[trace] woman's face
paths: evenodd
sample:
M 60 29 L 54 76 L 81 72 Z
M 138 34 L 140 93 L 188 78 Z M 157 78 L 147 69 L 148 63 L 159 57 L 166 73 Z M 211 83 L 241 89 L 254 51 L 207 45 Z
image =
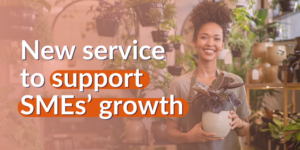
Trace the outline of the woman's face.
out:
M 200 29 L 197 36 L 197 40 L 195 42 L 194 40 L 194 45 L 197 50 L 199 59 L 201 59 L 205 61 L 212 61 L 216 60 L 220 52 L 223 48 L 224 45 L 223 40 L 223 32 L 222 28 L 218 24 L 211 22 L 204 24 Z

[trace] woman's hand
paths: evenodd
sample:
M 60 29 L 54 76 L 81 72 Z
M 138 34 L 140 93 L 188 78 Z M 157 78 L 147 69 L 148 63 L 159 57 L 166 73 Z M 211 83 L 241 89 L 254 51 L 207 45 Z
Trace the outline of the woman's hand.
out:
M 232 122 L 229 124 L 233 127 L 230 128 L 233 130 L 236 128 L 242 128 L 244 126 L 243 122 L 234 111 L 230 111 L 231 116 L 230 114 L 229 117 L 231 120 L 232 118 Z
M 209 133 L 205 132 L 202 128 L 202 122 L 201 122 L 197 124 L 187 133 L 188 138 L 188 142 L 201 142 L 201 143 L 214 141 L 219 140 L 221 140 L 225 138 L 221 138 L 211 137 L 217 134 L 213 133 Z

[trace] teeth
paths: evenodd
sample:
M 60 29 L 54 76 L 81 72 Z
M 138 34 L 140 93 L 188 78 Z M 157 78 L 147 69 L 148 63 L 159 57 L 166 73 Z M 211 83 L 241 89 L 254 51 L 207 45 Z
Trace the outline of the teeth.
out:
M 210 53 L 213 53 L 215 51 L 211 50 L 204 50 Z

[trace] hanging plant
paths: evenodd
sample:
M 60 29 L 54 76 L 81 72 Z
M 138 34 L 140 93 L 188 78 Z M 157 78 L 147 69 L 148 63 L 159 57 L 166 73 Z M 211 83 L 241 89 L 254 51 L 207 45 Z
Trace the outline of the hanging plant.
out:
M 126 7 L 128 11 L 128 15 L 133 16 L 135 11 L 140 23 L 143 27 L 152 27 L 160 25 L 162 22 L 167 20 L 172 19 L 175 14 L 176 10 L 175 3 L 170 0 L 125 0 L 125 7 Z
M 169 37 L 169 41 L 173 43 L 174 44 L 174 48 L 177 50 L 180 50 L 180 45 L 186 41 L 183 39 L 184 38 L 179 35 L 172 35 L 170 36 Z
M 87 14 L 93 11 L 94 15 L 93 19 L 95 19 L 97 32 L 99 36 L 114 37 L 116 34 L 119 26 L 120 20 L 123 15 L 125 12 L 122 5 L 122 2 L 118 1 L 115 2 L 114 5 L 111 4 L 103 0 L 99 0 L 99 5 L 94 9 L 92 5 L 87 13 Z
M 34 35 L 34 31 L 38 13 L 34 8 L 36 4 L 41 5 L 48 9 L 50 12 L 51 8 L 51 5 L 45 1 L 43 0 L 35 0 L 37 1 L 29 0 L 11 0 L 13 1 L 8 1 L 2 5 L 0 3 L 0 20 L 1 24 L 0 33 L 0 40 L 8 40 L 12 41 L 23 40 L 27 40 L 32 39 Z

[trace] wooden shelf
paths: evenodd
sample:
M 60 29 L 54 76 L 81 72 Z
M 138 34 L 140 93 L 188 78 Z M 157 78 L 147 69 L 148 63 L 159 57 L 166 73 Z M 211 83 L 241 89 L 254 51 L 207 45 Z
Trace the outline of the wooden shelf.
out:
M 284 114 L 283 119 L 284 117 L 284 126 L 286 126 L 288 122 L 287 123 L 288 114 L 287 116 L 288 110 L 288 90 L 290 90 L 292 91 L 292 95 L 291 99 L 292 103 L 295 104 L 295 90 L 300 90 L 300 83 L 288 83 L 287 80 L 287 71 L 285 71 L 284 74 L 284 79 L 283 83 L 277 84 L 264 83 L 256 84 L 250 84 L 249 81 L 249 76 L 250 75 L 246 74 L 246 86 L 245 84 L 247 95 L 248 104 L 250 107 L 250 101 L 249 103 L 250 97 L 250 90 L 253 89 L 273 89 L 282 88 L 283 90 L 283 105 L 284 111 L 283 109 Z M 250 134 L 248 134 L 247 137 L 247 150 L 251 150 L 249 149 L 254 145 L 250 145 Z M 294 104 L 293 106 L 293 112 L 295 112 L 295 105 Z M 287 150 L 286 146 L 285 144 L 284 149 Z M 286 133 L 285 136 L 287 136 Z
M 127 142 L 123 141 L 123 144 L 130 145 L 142 146 L 145 145 L 150 145 L 150 142 L 135 143 Z M 153 142 L 153 145 L 176 145 L 176 144 L 171 142 L 165 141 L 167 142 Z
M 260 83 L 256 84 L 246 84 L 245 86 L 249 89 L 270 89 L 283 88 L 283 84 L 279 83 L 281 84 L 264 83 Z

